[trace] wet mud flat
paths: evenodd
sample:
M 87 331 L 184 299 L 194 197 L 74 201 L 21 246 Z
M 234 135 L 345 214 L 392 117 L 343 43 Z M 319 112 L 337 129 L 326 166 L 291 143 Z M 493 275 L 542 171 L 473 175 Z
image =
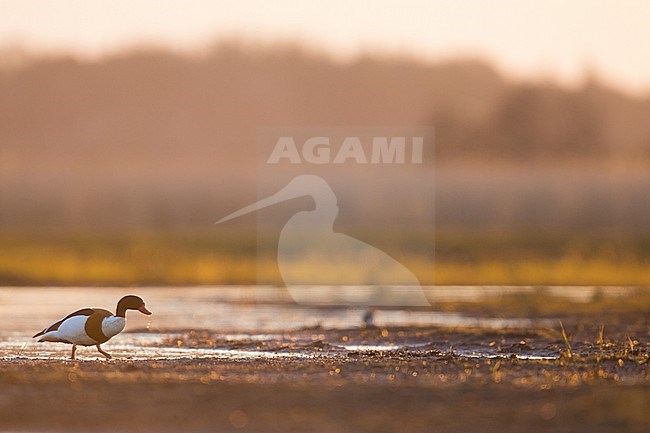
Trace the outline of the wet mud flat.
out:
M 69 346 L 30 346 L 23 350 L 12 341 L 5 341 L 3 356 L 0 360 L 0 431 L 201 432 L 453 432 L 460 431 L 501 432 L 647 432 L 650 425 L 650 380 L 649 376 L 650 330 L 646 306 L 632 305 L 621 310 L 549 315 L 544 311 L 526 327 L 467 326 L 382 326 L 366 328 L 353 327 L 337 329 L 315 326 L 283 331 L 221 333 L 211 329 L 134 329 L 104 347 L 117 357 L 109 361 L 98 359 L 92 349 L 80 349 L 77 361 L 67 360 Z M 567 334 L 562 335 L 559 319 Z

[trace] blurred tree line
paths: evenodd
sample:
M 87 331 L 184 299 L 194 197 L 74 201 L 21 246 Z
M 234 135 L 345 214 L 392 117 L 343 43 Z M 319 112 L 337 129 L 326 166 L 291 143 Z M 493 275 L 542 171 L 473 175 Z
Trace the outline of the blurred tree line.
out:
M 469 60 L 430 64 L 403 58 L 362 57 L 345 64 L 297 47 L 255 47 L 223 42 L 199 57 L 152 50 L 131 51 L 89 62 L 59 57 L 26 59 L 22 65 L 4 66 L 0 73 L 0 158 L 5 166 L 16 160 L 46 158 L 52 154 L 66 154 L 71 160 L 83 159 L 86 164 L 102 164 L 124 151 L 132 159 L 174 159 L 180 154 L 198 163 L 216 147 L 226 149 L 231 157 L 249 157 L 254 149 L 254 129 L 266 125 L 433 125 L 437 130 L 437 156 L 445 158 L 483 157 L 512 159 L 584 157 L 591 158 L 650 158 L 650 97 L 634 97 L 606 87 L 592 77 L 579 89 L 567 89 L 552 83 L 519 83 L 505 78 L 484 62 Z
M 566 88 L 550 82 L 521 83 L 504 76 L 486 63 L 470 59 L 433 64 L 409 58 L 366 56 L 344 63 L 304 48 L 288 46 L 253 46 L 232 42 L 219 44 L 195 56 L 152 49 L 131 50 L 87 62 L 68 57 L 20 57 L 15 51 L 0 53 L 0 228 L 15 227 L 175 227 L 181 225 L 208 227 L 220 215 L 253 201 L 257 186 L 255 175 L 257 129 L 270 126 L 434 126 L 436 134 L 435 152 L 425 151 L 425 160 L 436 167 L 436 225 L 507 227 L 549 224 L 559 227 L 604 226 L 645 227 L 650 209 L 647 165 L 650 161 L 650 96 L 632 96 L 608 87 L 591 77 L 580 88 Z M 364 218 L 402 206 L 367 200 Z M 401 199 L 407 204 L 421 201 L 405 183 Z M 421 215 L 433 215 L 433 203 L 421 203 Z M 607 165 L 617 165 L 617 171 L 607 171 Z M 518 167 L 506 173 L 502 166 Z M 535 170 L 520 169 L 534 163 Z

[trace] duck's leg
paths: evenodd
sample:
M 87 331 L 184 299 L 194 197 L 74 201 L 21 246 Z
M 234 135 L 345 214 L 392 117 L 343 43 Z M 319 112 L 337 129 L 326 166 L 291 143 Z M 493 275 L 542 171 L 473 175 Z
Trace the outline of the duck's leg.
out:
M 111 359 L 112 357 L 111 355 L 103 350 L 102 349 L 98 343 L 96 346 L 99 352 L 103 355 L 108 359 Z
M 77 359 L 75 357 L 76 350 L 77 348 L 75 344 L 73 344 L 72 348 L 71 359 L 73 360 Z

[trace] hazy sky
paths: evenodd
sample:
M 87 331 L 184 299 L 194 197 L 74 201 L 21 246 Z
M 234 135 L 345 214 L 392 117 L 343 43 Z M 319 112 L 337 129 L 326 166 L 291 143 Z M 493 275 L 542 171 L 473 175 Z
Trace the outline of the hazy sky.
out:
M 296 40 L 322 48 L 344 59 L 362 52 L 404 52 L 432 60 L 466 56 L 479 56 L 490 60 L 502 70 L 518 77 L 552 78 L 567 83 L 579 82 L 584 76 L 585 68 L 592 68 L 601 79 L 628 90 L 650 94 L 650 0 L 466 0 L 429 1 L 355 0 L 231 0 L 214 1 L 202 0 L 169 1 L 165 0 L 0 0 L 0 47 L 20 45 L 35 51 L 68 51 L 91 57 L 126 46 L 144 42 L 181 48 L 197 48 L 218 38 L 241 36 L 248 40 L 266 42 Z

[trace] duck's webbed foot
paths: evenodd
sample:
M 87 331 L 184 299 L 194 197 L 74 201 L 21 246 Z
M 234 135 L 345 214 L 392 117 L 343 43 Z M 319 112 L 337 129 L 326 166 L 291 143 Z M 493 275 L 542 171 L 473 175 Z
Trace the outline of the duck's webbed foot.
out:
M 108 359 L 111 359 L 112 357 L 111 355 L 103 350 L 102 349 L 99 344 L 97 345 L 96 346 L 98 351 Z

